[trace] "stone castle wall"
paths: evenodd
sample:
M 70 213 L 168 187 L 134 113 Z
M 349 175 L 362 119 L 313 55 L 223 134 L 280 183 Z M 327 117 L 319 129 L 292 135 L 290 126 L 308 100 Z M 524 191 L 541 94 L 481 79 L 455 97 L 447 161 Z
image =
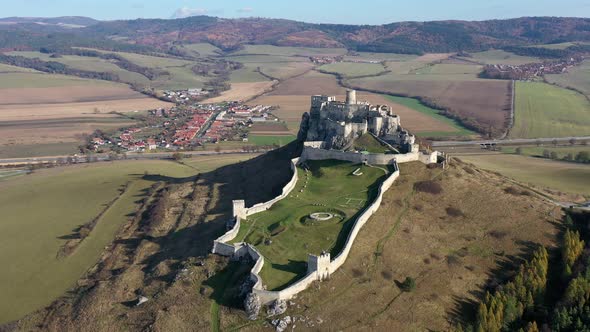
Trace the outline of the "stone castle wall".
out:
M 361 229 L 375 212 L 377 212 L 382 202 L 384 193 L 390 188 L 399 176 L 399 170 L 394 162 L 395 171 L 380 185 L 377 197 L 373 203 L 365 209 L 361 215 L 357 218 L 351 231 L 348 236 L 345 246 L 341 252 L 335 259 L 331 261 L 330 268 L 330 274 L 334 273 L 339 268 L 344 264 L 349 254 L 353 244 Z
M 426 164 L 437 163 L 437 153 L 435 152 L 428 154 L 420 152 L 416 149 L 409 153 L 403 154 L 382 154 L 370 153 L 366 154 L 355 152 L 351 152 L 336 150 L 327 150 L 321 148 L 321 142 L 305 142 L 303 153 L 302 151 L 301 161 L 308 160 L 318 160 L 333 159 L 347 161 L 355 163 L 361 163 L 365 162 L 369 164 L 378 165 L 389 165 L 394 163 L 405 163 L 415 161 L 420 161 Z
M 306 276 L 299 280 L 294 284 L 283 290 L 279 291 L 269 291 L 264 288 L 263 282 L 259 274 L 264 264 L 264 258 L 255 248 L 248 244 L 243 243 L 233 244 L 225 243 L 232 240 L 238 235 L 240 225 L 240 218 L 236 216 L 236 221 L 234 227 L 227 232 L 221 237 L 214 241 L 213 253 L 237 258 L 246 256 L 247 255 L 256 262 L 250 273 L 250 278 L 254 285 L 252 290 L 260 299 L 262 304 L 267 304 L 278 299 L 290 299 L 297 294 L 309 287 L 309 285 L 315 281 L 324 280 L 327 276 L 325 270 L 326 266 L 330 275 L 343 265 L 360 230 L 373 214 L 377 211 L 381 204 L 383 195 L 392 185 L 399 176 L 399 171 L 394 161 L 395 171 L 380 185 L 377 197 L 373 203 L 364 209 L 362 213 L 358 216 L 348 237 L 343 250 L 334 260 L 329 261 L 329 253 L 321 257 L 310 255 L 310 262 L 313 260 L 316 264 L 311 265 Z M 264 204 L 272 202 L 277 203 L 279 197 L 285 198 L 294 187 L 297 180 L 296 166 L 300 159 L 296 158 L 292 160 L 292 166 L 295 170 L 294 175 L 290 182 L 284 187 L 282 195 Z M 329 263 L 317 264 L 317 262 L 326 261 L 326 255 Z M 233 206 L 240 209 L 240 204 Z M 239 214 L 235 210 L 234 215 Z M 251 209 L 246 209 L 249 213 Z M 318 268 L 323 269 L 318 272 Z

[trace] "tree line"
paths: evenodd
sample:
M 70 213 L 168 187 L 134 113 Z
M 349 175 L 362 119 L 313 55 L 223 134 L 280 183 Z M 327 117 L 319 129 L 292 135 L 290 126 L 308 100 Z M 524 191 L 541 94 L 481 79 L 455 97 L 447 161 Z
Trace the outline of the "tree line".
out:
M 540 246 L 534 250 L 532 258 L 519 266 L 517 274 L 508 282 L 497 287 L 495 291 L 487 293 L 478 306 L 475 324 L 457 328 L 458 331 L 521 331 L 525 332 L 544 331 L 571 332 L 578 331 L 590 331 L 590 255 L 588 245 L 590 213 L 568 211 L 564 221 L 564 230 L 557 250 L 550 254 L 545 247 Z

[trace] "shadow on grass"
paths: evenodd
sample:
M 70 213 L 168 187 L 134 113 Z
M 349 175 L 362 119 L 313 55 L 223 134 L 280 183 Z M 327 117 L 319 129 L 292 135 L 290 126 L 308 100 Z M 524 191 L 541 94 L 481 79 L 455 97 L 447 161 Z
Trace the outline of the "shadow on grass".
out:
M 294 274 L 294 276 L 285 283 L 279 287 L 274 288 L 270 290 L 279 291 L 288 287 L 295 283 L 307 275 L 307 263 L 303 261 L 297 261 L 289 259 L 289 261 L 287 264 L 283 264 L 271 263 L 272 269 L 285 272 Z M 270 262 L 265 262 L 266 265 Z
M 243 303 L 246 294 L 243 294 L 240 290 L 242 284 L 246 281 L 253 266 L 252 262 L 232 261 L 220 271 L 205 281 L 203 284 L 212 288 L 213 290 L 209 298 L 213 300 L 218 304 L 226 307 L 240 309 L 243 307 Z
M 169 185 L 192 183 L 199 192 L 195 201 L 192 193 L 182 199 L 179 214 L 168 232 L 161 235 L 159 231 L 161 220 L 152 219 L 152 204 L 140 215 L 134 217 L 139 220 L 133 237 L 115 240 L 115 243 L 123 244 L 129 256 L 142 247 L 142 242 L 152 243 L 158 250 L 144 257 L 140 264 L 144 264 L 143 271 L 157 279 L 170 283 L 174 281 L 178 270 L 182 268 L 181 263 L 191 258 L 204 257 L 210 253 L 214 240 L 226 232 L 226 222 L 232 217 L 232 200 L 247 198 L 248 205 L 266 201 L 278 195 L 290 178 L 290 161 L 301 148 L 293 144 L 247 161 L 222 167 L 210 172 L 182 179 L 155 175 L 143 175 L 143 178 L 155 182 L 164 182 Z M 153 273 L 159 270 L 162 264 L 168 266 L 168 272 L 163 275 Z M 193 211 L 197 206 L 198 210 Z
M 338 235 L 336 242 L 330 252 L 332 259 L 336 257 L 344 248 L 349 235 L 356 221 L 361 214 L 374 202 L 377 197 L 378 191 L 380 186 L 387 176 L 381 176 L 376 182 L 369 186 L 368 191 L 368 198 L 364 206 L 355 214 L 345 222 L 341 230 Z

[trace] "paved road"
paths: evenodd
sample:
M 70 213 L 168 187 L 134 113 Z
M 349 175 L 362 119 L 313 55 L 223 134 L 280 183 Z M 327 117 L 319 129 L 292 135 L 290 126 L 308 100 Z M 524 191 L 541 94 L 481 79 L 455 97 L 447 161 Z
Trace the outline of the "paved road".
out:
M 520 139 L 489 140 L 469 141 L 434 141 L 432 144 L 433 147 L 440 147 L 463 146 L 468 146 L 486 144 L 506 145 L 519 144 L 535 144 L 540 143 L 544 144 L 549 143 L 556 141 L 559 143 L 568 142 L 572 139 L 575 139 L 577 141 L 590 141 L 590 136 L 585 136 L 583 137 L 575 137 L 553 138 Z
M 41 157 L 15 158 L 0 159 L 0 164 L 25 164 L 32 163 L 55 162 L 59 160 L 64 160 L 69 156 L 45 156 Z M 136 159 L 171 159 L 174 152 L 161 152 L 159 153 L 127 153 L 127 160 Z M 226 155 L 227 154 L 253 154 L 242 150 L 229 150 L 227 151 L 218 152 L 212 151 L 192 151 L 180 152 L 184 155 L 197 156 Z M 96 161 L 108 161 L 110 159 L 108 154 L 94 154 L 93 157 L 96 157 Z M 82 163 L 86 162 L 86 156 L 80 155 L 72 158 L 75 163 Z

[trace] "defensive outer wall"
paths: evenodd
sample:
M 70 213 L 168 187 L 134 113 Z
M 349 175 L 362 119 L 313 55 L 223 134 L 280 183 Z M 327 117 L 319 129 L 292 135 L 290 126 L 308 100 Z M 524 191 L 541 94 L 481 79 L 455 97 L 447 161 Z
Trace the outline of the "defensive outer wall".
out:
M 291 179 L 283 188 L 281 195 L 267 202 L 257 204 L 247 209 L 243 200 L 233 201 L 233 215 L 235 219 L 233 227 L 222 236 L 215 240 L 212 252 L 216 254 L 237 258 L 248 256 L 256 262 L 250 273 L 250 279 L 254 283 L 252 292 L 258 296 L 261 304 L 268 304 L 276 300 L 285 300 L 290 299 L 308 287 L 315 281 L 321 281 L 326 279 L 345 263 L 355 240 L 361 229 L 369 219 L 380 207 L 384 194 L 393 184 L 399 176 L 399 169 L 396 164 L 413 161 L 419 161 L 428 164 L 437 162 L 437 153 L 425 154 L 416 151 L 411 153 L 395 155 L 375 154 L 365 154 L 321 149 L 321 142 L 306 142 L 303 152 L 300 158 L 291 159 L 291 168 L 293 175 Z M 394 171 L 380 185 L 376 199 L 358 216 L 351 231 L 348 236 L 343 250 L 332 260 L 329 253 L 323 253 L 318 256 L 309 254 L 307 268 L 308 268 L 306 276 L 287 288 L 279 291 L 269 291 L 264 288 L 263 282 L 259 274 L 264 264 L 264 258 L 252 245 L 245 243 L 229 244 L 238 234 L 240 227 L 240 221 L 250 215 L 267 210 L 277 202 L 288 196 L 298 181 L 297 164 L 306 160 L 324 160 L 333 159 L 353 162 L 386 165 L 394 165 Z

